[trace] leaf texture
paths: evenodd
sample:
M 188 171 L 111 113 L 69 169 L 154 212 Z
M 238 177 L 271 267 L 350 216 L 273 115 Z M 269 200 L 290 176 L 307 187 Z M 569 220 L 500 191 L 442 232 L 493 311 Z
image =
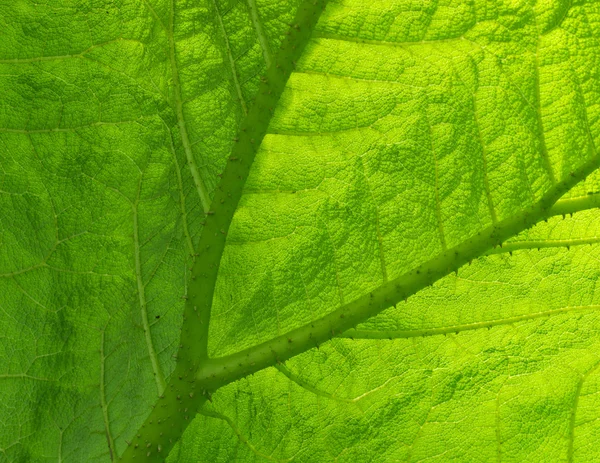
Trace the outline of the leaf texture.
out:
M 32 2 L 0 0 L 0 339 L 0 462 L 105 462 L 118 460 L 167 387 L 176 366 L 183 310 L 191 281 L 190 271 L 214 193 L 268 68 L 272 67 L 300 2 L 296 0 L 148 0 Z M 383 1 L 337 0 L 328 3 L 273 112 L 227 236 L 210 314 L 208 354 L 216 360 L 302 328 L 460 246 L 494 226 L 520 216 L 540 203 L 552 190 L 598 158 L 599 122 L 600 3 L 592 0 L 530 1 Z M 599 176 L 586 171 L 585 177 L 561 198 L 538 225 L 519 233 L 458 270 L 343 333 L 332 331 L 330 341 L 216 390 L 168 457 L 169 462 L 551 461 L 584 462 L 597 460 L 598 352 Z

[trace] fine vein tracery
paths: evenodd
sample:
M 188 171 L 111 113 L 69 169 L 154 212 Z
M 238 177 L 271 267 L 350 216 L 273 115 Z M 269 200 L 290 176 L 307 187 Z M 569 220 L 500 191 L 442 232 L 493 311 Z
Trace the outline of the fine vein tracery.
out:
M 206 194 L 203 202 L 206 218 L 189 284 L 177 365 L 171 379 L 150 416 L 123 458 L 127 462 L 137 453 L 146 453 L 147 461 L 160 461 L 214 390 L 235 380 L 308 350 L 340 334 L 384 309 L 401 301 L 468 262 L 493 249 L 521 231 L 552 215 L 569 213 L 578 207 L 592 207 L 593 198 L 557 201 L 564 194 L 598 168 L 600 161 L 596 155 L 560 182 L 552 178 L 554 184 L 539 201 L 516 215 L 502 220 L 493 220 L 493 225 L 468 238 L 460 244 L 449 248 L 446 243 L 440 209 L 438 159 L 434 158 L 436 183 L 435 190 L 438 224 L 443 253 L 363 296 L 312 322 L 258 345 L 221 358 L 208 358 L 207 346 L 211 307 L 218 269 L 229 227 L 256 152 L 265 134 L 275 106 L 302 48 L 308 39 L 324 2 L 306 2 L 301 7 L 295 24 L 265 76 L 254 105 L 246 108 L 236 76 L 235 64 L 229 48 L 229 59 L 238 95 L 245 117 L 231 155 L 210 206 Z M 173 9 L 170 22 L 170 53 L 175 89 L 175 102 L 182 141 L 201 200 L 204 195 L 193 171 L 191 147 L 186 148 L 186 130 L 178 81 L 172 29 Z M 447 327 L 424 334 L 443 334 L 444 330 L 469 330 L 485 327 L 481 324 Z M 527 245 L 515 243 L 506 246 L 508 250 L 524 249 Z M 508 323 L 522 321 L 534 317 L 517 317 Z M 495 213 L 488 193 L 488 203 L 493 217 Z M 489 322 L 491 326 L 508 322 L 504 320 Z M 251 13 L 256 5 L 250 0 L 248 4 Z M 406 333 L 394 333 L 400 337 L 413 337 Z M 265 61 L 270 62 L 264 47 Z M 220 15 L 221 31 L 225 32 Z M 292 379 L 291 372 L 282 372 Z M 431 152 L 436 155 L 433 145 Z
M 599 129 L 598 40 L 594 35 L 600 2 L 469 1 L 438 2 L 336 0 L 313 34 L 314 19 L 292 20 L 300 0 L 148 0 L 80 2 L 23 0 L 1 8 L 5 29 L 0 48 L 0 244 L 1 373 L 0 460 L 111 461 L 164 461 L 177 440 L 182 444 L 174 460 L 354 461 L 379 456 L 415 461 L 439 458 L 458 460 L 594 460 L 599 385 L 597 279 L 600 250 L 597 135 Z M 317 16 L 319 5 L 302 3 Z M 289 24 L 291 36 L 278 51 Z M 222 183 L 210 198 L 226 163 Z

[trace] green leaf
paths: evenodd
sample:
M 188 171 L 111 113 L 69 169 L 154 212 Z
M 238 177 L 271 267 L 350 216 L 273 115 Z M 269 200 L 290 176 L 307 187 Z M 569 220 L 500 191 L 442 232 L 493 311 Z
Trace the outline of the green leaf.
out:
M 321 15 L 321 2 L 290 0 L 118 0 L 36 2 L 0 2 L 0 331 L 0 462 L 165 461 L 175 463 L 249 461 L 596 461 L 599 373 L 598 295 L 599 118 L 600 2 L 592 1 L 331 1 Z

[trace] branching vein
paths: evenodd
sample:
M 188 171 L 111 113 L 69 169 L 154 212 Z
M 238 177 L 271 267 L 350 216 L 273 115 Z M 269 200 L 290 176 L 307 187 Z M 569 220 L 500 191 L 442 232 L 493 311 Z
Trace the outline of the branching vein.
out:
M 340 338 L 361 339 L 404 339 L 418 337 L 424 337 L 449 334 L 453 333 L 457 334 L 461 332 L 477 330 L 489 328 L 497 326 L 509 325 L 530 320 L 553 316 L 571 312 L 582 311 L 580 312 L 592 311 L 600 309 L 600 305 L 590 305 L 588 306 L 573 306 L 511 317 L 481 322 L 462 324 L 436 328 L 408 330 L 377 330 L 351 329 L 339 335 Z

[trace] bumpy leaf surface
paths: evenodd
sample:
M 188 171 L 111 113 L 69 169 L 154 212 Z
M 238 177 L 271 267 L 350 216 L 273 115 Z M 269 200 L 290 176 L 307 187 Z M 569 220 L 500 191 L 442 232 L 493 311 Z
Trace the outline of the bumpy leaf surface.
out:
M 0 462 L 108 462 L 119 458 L 164 390 L 175 367 L 190 266 L 215 187 L 237 137 L 238 127 L 251 108 L 266 68 L 271 66 L 300 2 L 295 0 L 131 0 L 0 1 Z M 297 329 L 435 259 L 496 224 L 521 215 L 585 165 L 600 164 L 596 147 L 600 142 L 600 2 L 593 0 L 525 1 L 492 0 L 385 1 L 341 0 L 329 2 L 273 113 L 227 236 L 210 318 L 208 351 L 211 358 L 229 355 Z M 594 171 L 565 195 L 540 224 L 517 235 L 404 301 L 390 301 L 389 308 L 316 348 L 217 389 L 168 457 L 169 463 L 207 462 L 598 461 L 600 369 L 600 301 L 596 288 L 600 273 L 598 174 Z

